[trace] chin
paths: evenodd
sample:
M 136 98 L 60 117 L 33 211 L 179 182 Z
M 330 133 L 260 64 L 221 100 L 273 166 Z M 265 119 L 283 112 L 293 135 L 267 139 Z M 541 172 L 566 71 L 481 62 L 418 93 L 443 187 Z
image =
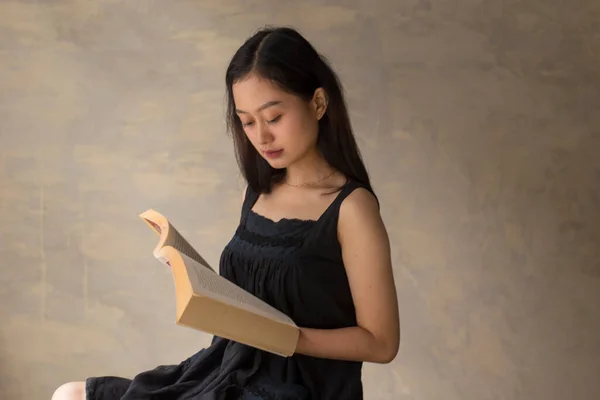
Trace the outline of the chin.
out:
M 272 168 L 277 169 L 283 169 L 287 168 L 289 164 L 283 160 L 272 160 L 266 159 L 266 160 Z
M 275 155 L 271 157 L 267 156 L 268 155 L 263 154 L 263 157 L 272 168 L 279 169 L 287 168 L 288 167 L 290 163 L 288 157 L 286 157 L 286 154 L 280 153 L 282 154 Z

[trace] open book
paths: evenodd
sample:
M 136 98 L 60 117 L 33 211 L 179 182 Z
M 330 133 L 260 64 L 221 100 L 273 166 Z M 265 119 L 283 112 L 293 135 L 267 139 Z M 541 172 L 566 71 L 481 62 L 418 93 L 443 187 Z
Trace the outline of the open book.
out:
M 153 252 L 154 256 L 162 263 L 170 267 L 174 278 L 176 299 L 176 324 L 182 325 L 283 356 L 289 356 L 294 354 L 300 330 L 288 316 L 218 274 L 180 234 L 164 216 L 151 209 L 144 212 L 139 216 L 161 237 Z

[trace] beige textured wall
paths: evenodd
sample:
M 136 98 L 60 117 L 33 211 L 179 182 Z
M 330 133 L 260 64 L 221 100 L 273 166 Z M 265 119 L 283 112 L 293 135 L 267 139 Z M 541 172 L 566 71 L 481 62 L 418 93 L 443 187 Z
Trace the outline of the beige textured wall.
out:
M 228 58 L 248 35 L 263 24 L 294 24 L 330 58 L 345 83 L 357 133 L 380 198 L 392 240 L 403 330 L 401 351 L 395 363 L 383 366 L 365 365 L 366 399 L 472 400 L 503 399 L 585 400 L 600 397 L 600 64 L 600 8 L 598 1 L 517 0 L 253 1 L 129 1 L 107 0 L 2 1 L 0 5 L 0 393 L 2 399 L 47 399 L 57 384 L 95 374 L 133 375 L 140 370 L 181 360 L 208 343 L 209 337 L 175 326 L 172 279 L 150 254 L 156 239 L 137 218 L 137 213 L 151 206 L 166 213 L 214 264 L 238 219 L 241 186 L 223 120 L 223 75 Z

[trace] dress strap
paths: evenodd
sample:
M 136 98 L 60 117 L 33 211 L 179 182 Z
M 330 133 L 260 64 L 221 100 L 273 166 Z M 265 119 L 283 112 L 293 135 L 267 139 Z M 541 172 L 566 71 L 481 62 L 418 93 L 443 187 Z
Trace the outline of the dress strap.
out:
M 330 206 L 328 211 L 329 211 L 336 215 L 339 214 L 339 209 L 342 203 L 354 190 L 362 187 L 366 189 L 374 195 L 378 203 L 380 203 L 372 188 L 368 186 L 354 180 L 348 180 L 340 190 L 337 196 L 333 202 Z
M 373 190 L 370 186 L 354 180 L 349 179 L 340 189 L 336 197 L 318 221 L 317 226 L 310 234 L 310 240 L 307 241 L 307 245 L 313 248 L 314 253 L 334 259 L 339 259 L 341 250 L 338 240 L 338 224 L 341 205 L 346 198 L 358 188 L 363 188 L 369 191 L 375 195 Z
M 243 202 L 242 207 L 241 223 L 244 225 L 248 214 L 254 205 L 257 200 L 259 196 L 249 185 L 246 187 L 246 191 Z

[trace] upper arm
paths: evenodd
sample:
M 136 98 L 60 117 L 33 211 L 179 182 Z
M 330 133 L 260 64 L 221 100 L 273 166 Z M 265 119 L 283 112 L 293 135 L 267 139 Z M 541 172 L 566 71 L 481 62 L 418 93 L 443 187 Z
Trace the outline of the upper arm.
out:
M 358 325 L 367 330 L 379 340 L 389 346 L 387 350 L 395 354 L 398 348 L 400 335 L 398 305 L 391 260 L 390 244 L 387 232 L 380 215 L 378 203 L 374 195 L 366 189 L 359 188 L 347 197 L 341 205 L 338 226 L 338 233 L 342 250 L 342 254 L 355 306 Z

